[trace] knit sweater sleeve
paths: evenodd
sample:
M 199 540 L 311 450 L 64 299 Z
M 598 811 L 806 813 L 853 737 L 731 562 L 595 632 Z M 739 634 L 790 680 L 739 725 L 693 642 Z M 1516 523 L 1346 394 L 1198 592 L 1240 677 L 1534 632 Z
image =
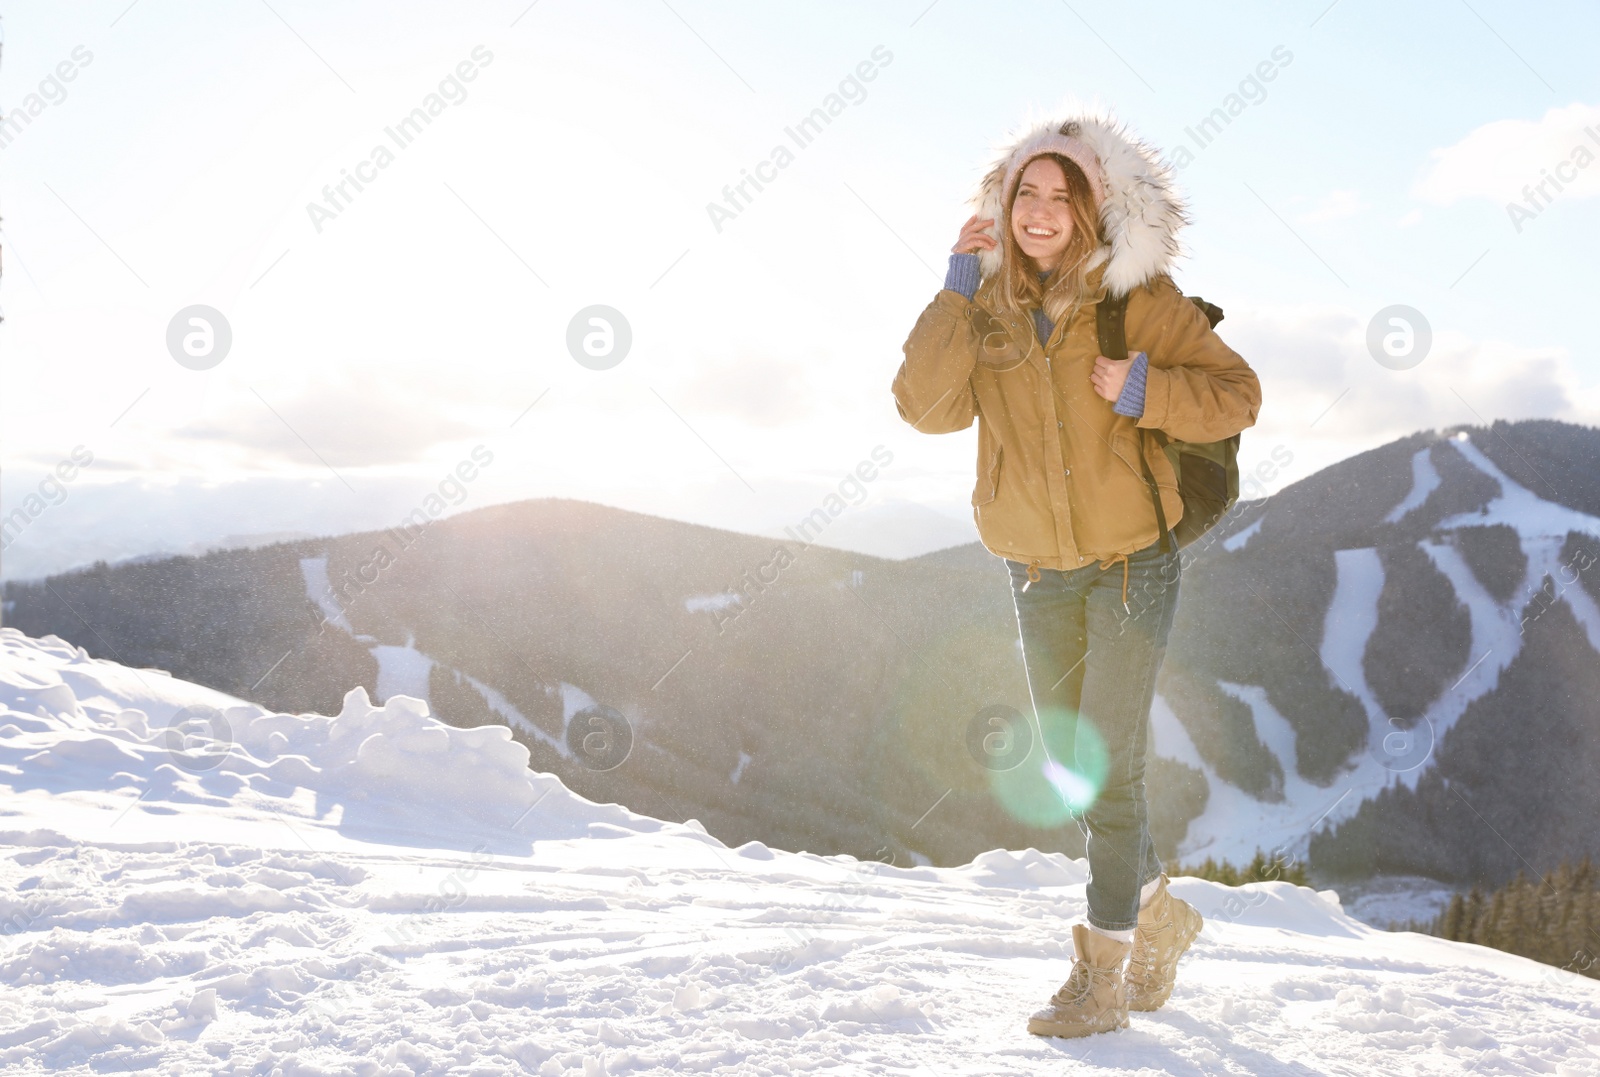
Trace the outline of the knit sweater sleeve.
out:
M 1144 412 L 1145 395 L 1148 367 L 1148 357 L 1144 351 L 1136 352 L 1123 387 L 1112 409 L 1115 413 L 1134 418 L 1140 418 Z
M 950 255 L 944 288 L 958 292 L 969 300 L 973 298 L 980 282 L 979 255 L 975 253 L 954 253 Z

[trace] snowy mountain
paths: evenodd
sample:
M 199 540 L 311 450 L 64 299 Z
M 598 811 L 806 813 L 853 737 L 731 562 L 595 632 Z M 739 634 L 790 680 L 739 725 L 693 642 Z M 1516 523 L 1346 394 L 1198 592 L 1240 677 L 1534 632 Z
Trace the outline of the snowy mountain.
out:
M 380 702 L 407 693 L 459 727 L 503 722 L 535 763 L 581 794 L 668 820 L 698 819 L 722 841 L 954 866 L 998 845 L 1081 854 L 1081 838 L 1010 773 L 986 769 L 970 751 L 974 722 L 991 708 L 1030 709 L 1003 565 L 973 543 L 898 562 L 786 539 L 743 535 L 566 500 L 498 506 L 419 526 L 77 572 L 6 588 L 6 621 L 36 636 L 56 633 L 102 657 L 149 665 L 282 711 L 337 711 L 352 684 Z M 1329 467 L 1239 511 L 1187 567 L 1172 647 L 1159 685 L 1150 783 L 1155 838 L 1164 857 L 1248 859 L 1257 848 L 1309 857 L 1320 878 L 1398 874 L 1486 884 L 1600 850 L 1600 710 L 1599 620 L 1600 498 L 1600 431 L 1549 421 L 1416 434 Z M 584 751 L 616 732 L 628 741 L 603 760 Z
M 1044 1041 L 1024 1034 L 1022 1021 L 1066 974 L 1066 923 L 1084 912 L 1084 863 L 1034 850 L 992 850 L 957 868 L 911 867 L 721 844 L 695 823 L 668 823 L 580 797 L 551 775 L 533 772 L 506 728 L 458 729 L 428 717 L 426 704 L 400 694 L 375 707 L 362 687 L 350 690 L 337 716 L 279 713 L 160 673 L 99 660 L 58 639 L 0 631 L 0 872 L 4 877 L 0 1065 L 21 1072 L 372 1074 L 529 1073 L 549 1077 L 630 1073 L 793 1072 L 1032 1074 L 1090 1056 L 1098 1073 L 1592 1074 L 1600 1071 L 1600 982 L 1479 947 L 1372 929 L 1343 914 L 1337 895 L 1273 882 L 1236 889 L 1182 878 L 1172 888 L 1208 918 L 1166 1007 L 1092 1041 Z
M 1319 870 L 1338 873 L 1407 872 L 1460 881 L 1496 881 L 1600 850 L 1600 782 L 1600 604 L 1600 488 L 1578 460 L 1600 454 L 1600 432 L 1549 422 L 1414 436 L 1354 458 L 1283 491 L 1232 526 L 1184 596 L 1162 697 L 1184 722 L 1157 721 L 1157 750 L 1204 769 L 1212 798 L 1187 830 L 1187 848 L 1241 853 L 1239 834 L 1309 854 Z M 1253 624 L 1236 632 L 1206 631 L 1207 623 Z M 1184 737 L 1197 731 L 1212 738 L 1209 751 Z
M 400 691 L 425 699 L 453 725 L 505 722 L 535 763 L 584 795 L 678 821 L 694 817 L 730 845 L 756 840 L 785 849 L 961 863 L 996 845 L 1027 846 L 1050 838 L 1011 820 L 989 793 L 988 774 L 968 753 L 964 727 L 983 706 L 1027 699 L 1004 579 L 919 561 L 893 562 L 815 545 L 775 558 L 779 542 L 578 502 L 536 501 L 469 512 L 402 535 L 397 531 L 86 571 L 6 588 L 8 622 L 34 635 L 59 634 L 103 657 L 156 667 L 277 709 L 335 711 L 350 686 L 360 684 L 378 701 Z M 603 705 L 627 724 L 632 743 L 623 765 L 595 767 L 580 751 L 588 728 L 573 718 Z M 950 698 L 933 698 L 919 682 L 931 667 L 961 686 Z

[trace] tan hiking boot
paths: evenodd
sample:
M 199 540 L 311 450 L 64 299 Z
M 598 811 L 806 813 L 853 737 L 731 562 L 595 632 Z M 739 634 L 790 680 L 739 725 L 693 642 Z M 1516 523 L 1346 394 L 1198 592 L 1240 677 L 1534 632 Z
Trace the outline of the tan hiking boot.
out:
M 1070 977 L 1052 997 L 1048 1006 L 1032 1015 L 1027 1031 L 1040 1036 L 1081 1037 L 1129 1026 L 1123 971 L 1123 965 L 1132 945 L 1095 932 L 1084 924 L 1076 924 L 1072 930 L 1076 956 Z
M 1131 957 L 1126 975 L 1128 1008 L 1137 1011 L 1155 1011 L 1167 1001 L 1173 988 L 1178 960 L 1198 935 L 1203 925 L 1203 917 L 1192 906 L 1168 892 L 1168 878 L 1163 873 L 1156 891 L 1149 903 L 1140 910 Z

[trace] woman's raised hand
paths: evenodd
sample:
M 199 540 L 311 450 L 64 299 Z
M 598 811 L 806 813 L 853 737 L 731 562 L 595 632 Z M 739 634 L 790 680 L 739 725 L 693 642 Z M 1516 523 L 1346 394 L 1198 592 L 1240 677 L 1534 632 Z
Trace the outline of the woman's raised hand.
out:
M 985 232 L 994 223 L 994 219 L 983 219 L 973 215 L 962 227 L 959 239 L 952 249 L 952 253 L 964 254 L 969 253 L 977 253 L 983 250 L 996 248 L 997 240 Z

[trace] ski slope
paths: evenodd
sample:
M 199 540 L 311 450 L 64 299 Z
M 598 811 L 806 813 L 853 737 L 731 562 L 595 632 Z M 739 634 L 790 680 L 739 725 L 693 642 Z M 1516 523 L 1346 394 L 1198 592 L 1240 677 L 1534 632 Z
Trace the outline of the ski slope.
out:
M 1188 878 L 1173 887 L 1209 918 L 1167 1007 L 1120 1032 L 1074 1042 L 1031 1038 L 1022 1023 L 1067 973 L 1069 923 L 1084 912 L 1085 866 L 1056 854 L 994 850 L 959 868 L 904 867 L 717 843 L 697 825 L 662 822 L 576 796 L 552 776 L 533 773 L 503 727 L 457 730 L 429 718 L 421 702 L 400 695 L 379 708 L 355 689 L 338 716 L 279 715 L 158 673 L 101 662 L 54 638 L 37 640 L 0 630 L 0 917 L 7 925 L 0 957 L 0 1068 L 8 1072 L 290 1074 L 872 1074 L 1552 1074 L 1564 1077 L 1600 1073 L 1600 983 L 1490 950 L 1372 929 L 1343 914 L 1336 895 L 1274 882 L 1234 890 Z
M 1436 451 L 1454 451 L 1498 485 L 1500 491 L 1480 511 L 1450 516 L 1438 525 L 1439 532 L 1499 523 L 1515 528 L 1528 561 L 1525 576 L 1508 601 L 1500 602 L 1482 586 L 1456 546 L 1427 541 L 1417 543 L 1448 581 L 1467 610 L 1471 628 L 1470 656 L 1459 677 L 1432 702 L 1421 720 L 1407 729 L 1390 720 L 1366 678 L 1364 656 L 1378 621 L 1378 605 L 1386 580 L 1376 548 L 1335 550 L 1336 584 L 1325 616 L 1319 656 L 1331 680 L 1360 700 L 1368 719 L 1367 745 L 1352 755 L 1330 786 L 1318 786 L 1297 776 L 1294 731 L 1257 686 L 1222 683 L 1221 688 L 1250 706 L 1258 739 L 1277 759 L 1287 779 L 1282 800 L 1261 801 L 1221 778 L 1201 756 L 1167 702 L 1158 695 L 1151 714 L 1154 752 L 1203 771 L 1210 792 L 1203 814 L 1191 821 L 1178 853 L 1186 863 L 1207 856 L 1244 864 L 1260 849 L 1305 859 L 1313 832 L 1345 821 L 1387 786 L 1403 783 L 1413 788 L 1433 762 L 1433 750 L 1473 702 L 1496 689 L 1501 674 L 1521 652 L 1524 606 L 1546 578 L 1567 582 L 1571 567 L 1562 565 L 1560 554 L 1569 531 L 1600 535 L 1600 518 L 1545 500 L 1510 478 L 1462 433 L 1439 443 Z M 1424 504 L 1441 483 L 1428 446 L 1412 456 L 1413 487 L 1384 519 L 1396 523 Z M 1557 586 L 1557 601 L 1565 602 L 1600 657 L 1600 608 L 1582 586 Z M 1245 541 L 1248 528 L 1232 538 Z

